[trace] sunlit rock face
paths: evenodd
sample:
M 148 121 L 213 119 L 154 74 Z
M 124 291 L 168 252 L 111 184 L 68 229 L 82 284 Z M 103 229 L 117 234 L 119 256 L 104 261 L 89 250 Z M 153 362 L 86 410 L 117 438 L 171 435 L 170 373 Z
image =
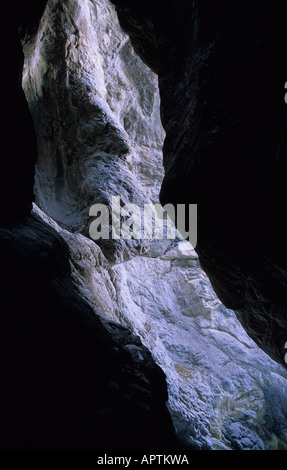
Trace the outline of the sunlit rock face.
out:
M 88 234 L 89 210 L 93 203 L 103 203 L 110 207 L 112 197 L 120 195 L 122 204 L 131 203 L 142 205 L 158 199 L 162 169 L 158 162 L 164 133 L 158 117 L 159 101 L 157 90 L 157 77 L 152 75 L 147 67 L 143 66 L 131 47 L 127 36 L 123 34 L 117 20 L 116 14 L 108 2 L 90 2 L 85 0 L 80 2 L 71 1 L 61 6 L 60 2 L 49 2 L 37 34 L 25 43 L 26 64 L 24 74 L 24 87 L 37 130 L 39 155 L 36 167 L 35 186 L 36 199 L 44 210 L 67 229 Z M 104 250 L 108 257 L 117 262 L 129 257 L 131 252 L 143 251 L 147 248 L 144 243 L 119 241 L 115 243 L 105 242 Z
M 247 335 L 232 310 L 227 309 L 216 296 L 207 277 L 200 267 L 197 254 L 190 245 L 179 237 L 173 240 L 128 241 L 124 240 L 106 240 L 96 243 L 89 237 L 89 209 L 95 202 L 110 205 L 112 196 L 120 195 L 122 202 L 139 204 L 157 202 L 163 178 L 161 149 L 164 141 L 164 133 L 160 122 L 157 78 L 134 52 L 128 37 L 120 28 L 114 8 L 108 0 L 78 2 L 71 0 L 63 5 L 61 1 L 49 1 L 37 33 L 24 39 L 25 63 L 23 84 L 36 127 L 39 157 L 36 169 L 34 214 L 48 223 L 69 246 L 71 274 L 75 290 L 96 315 L 125 327 L 137 335 L 166 374 L 169 396 L 168 405 L 177 434 L 184 448 L 199 449 L 287 449 L 287 407 L 285 399 L 287 390 L 287 374 L 283 367 L 268 357 Z M 141 362 L 143 356 L 139 346 L 132 342 L 124 347 Z

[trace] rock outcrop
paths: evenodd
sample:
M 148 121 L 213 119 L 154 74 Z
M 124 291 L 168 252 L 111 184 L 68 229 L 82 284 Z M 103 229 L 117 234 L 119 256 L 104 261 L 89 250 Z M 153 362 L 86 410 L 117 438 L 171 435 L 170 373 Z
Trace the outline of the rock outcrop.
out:
M 88 228 L 93 218 L 89 217 L 89 209 L 93 203 L 104 203 L 110 207 L 112 196 L 120 195 L 123 203 L 156 203 L 164 175 L 161 160 L 161 150 L 165 137 L 159 117 L 159 100 L 156 77 L 135 54 L 128 38 L 119 27 L 114 9 L 107 0 L 99 2 L 66 2 L 64 9 L 59 1 L 49 2 L 36 35 L 27 36 L 24 41 L 25 63 L 23 84 L 36 127 L 39 156 L 36 168 L 34 212 L 54 228 L 69 246 L 72 279 L 75 288 L 97 316 L 123 326 L 140 337 L 166 375 L 168 387 L 168 406 L 179 438 L 184 447 L 196 449 L 255 449 L 284 448 L 286 444 L 286 407 L 284 401 L 287 377 L 282 367 L 272 361 L 246 335 L 233 311 L 226 309 L 215 295 L 208 279 L 199 265 L 198 256 L 189 244 L 178 238 L 174 240 L 104 240 L 97 243 L 90 239 Z M 140 358 L 141 352 L 132 344 L 127 348 Z M 277 406 L 271 406 L 275 395 Z
M 36 200 L 44 211 L 67 229 L 89 235 L 89 210 L 94 203 L 102 203 L 111 209 L 112 197 L 120 195 L 122 205 L 133 203 L 140 205 L 158 200 L 158 196 L 163 169 L 159 163 L 164 133 L 158 117 L 159 101 L 156 76 L 151 76 L 148 67 L 142 68 L 140 60 L 135 54 L 117 22 L 116 14 L 107 2 L 93 3 L 86 0 L 79 2 L 73 1 L 63 5 L 58 2 L 49 2 L 37 34 L 24 38 L 25 64 L 23 83 L 27 99 L 34 119 L 38 140 L 39 155 L 36 167 L 35 182 Z M 137 253 L 149 248 L 149 243 L 121 240 L 102 240 L 102 246 L 109 259 L 119 262 L 130 257 L 131 253 Z
M 161 116 L 166 135 L 163 152 L 164 156 L 165 177 L 161 189 L 161 203 L 198 203 L 198 237 L 197 252 L 202 266 L 223 303 L 237 312 L 238 317 L 248 333 L 265 352 L 285 366 L 287 327 L 286 307 L 287 261 L 285 245 L 286 227 L 284 215 L 286 200 L 285 176 L 287 144 L 286 133 L 287 109 L 284 97 L 287 68 L 283 59 L 286 33 L 283 4 L 270 9 L 268 1 L 248 2 L 244 0 L 218 3 L 189 1 L 175 2 L 162 2 L 142 1 L 136 4 L 128 0 L 114 0 L 122 27 L 130 34 L 135 49 L 147 64 L 158 73 L 161 99 Z
M 285 399 L 287 390 L 287 372 L 262 352 L 243 330 L 234 313 L 223 306 L 214 293 L 208 279 L 201 269 L 195 252 L 187 241 L 175 242 L 164 249 L 161 243 L 154 242 L 151 251 L 144 256 L 136 256 L 128 261 L 112 266 L 95 243 L 81 234 L 68 231 L 59 226 L 34 205 L 34 212 L 54 229 L 69 246 L 71 273 L 75 289 L 97 316 L 123 326 L 138 336 L 165 373 L 168 387 L 168 405 L 181 447 L 187 449 L 249 449 L 257 450 L 286 448 L 286 423 L 287 411 Z M 126 347 L 139 358 L 143 357 L 139 348 L 131 343 Z

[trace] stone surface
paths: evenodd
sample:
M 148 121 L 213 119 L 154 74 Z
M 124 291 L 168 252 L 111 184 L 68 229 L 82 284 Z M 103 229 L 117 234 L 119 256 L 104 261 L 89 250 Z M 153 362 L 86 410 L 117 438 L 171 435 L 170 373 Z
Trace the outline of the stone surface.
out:
M 67 348 L 67 357 L 77 364 L 76 373 L 85 364 L 81 377 L 91 388 L 90 397 L 96 392 L 93 380 L 102 382 L 94 406 L 97 419 L 90 423 L 90 408 L 84 416 L 83 436 L 78 431 L 66 445 L 72 447 L 87 446 L 87 435 L 99 429 L 99 410 L 104 402 L 102 445 L 106 448 L 108 431 L 118 422 L 108 446 L 135 448 L 142 437 L 141 445 L 162 448 L 162 442 L 174 444 L 172 432 L 164 404 L 166 398 L 162 372 L 155 366 L 145 346 L 166 375 L 168 387 L 168 406 L 182 447 L 194 449 L 286 449 L 286 371 L 259 349 L 246 334 L 233 312 L 222 305 L 215 294 L 209 280 L 200 267 L 198 255 L 184 240 L 133 242 L 95 244 L 88 236 L 90 206 L 98 201 L 110 204 L 111 195 L 119 194 L 124 202 L 156 202 L 163 176 L 160 153 L 164 135 L 159 119 L 159 101 L 155 77 L 136 56 L 126 35 L 120 30 L 113 7 L 108 0 L 94 2 L 70 0 L 64 3 L 49 0 L 37 34 L 29 34 L 23 42 L 26 59 L 23 84 L 36 127 L 39 154 L 35 184 L 36 203 L 32 221 L 14 232 L 14 244 L 21 242 L 19 249 L 27 261 L 40 258 L 44 262 L 23 285 L 15 311 L 20 312 L 21 299 L 27 300 L 37 291 L 43 294 L 37 305 L 37 313 L 42 307 L 42 298 L 49 299 L 52 291 L 67 307 L 59 316 L 61 334 L 55 338 L 54 320 L 47 336 L 39 336 L 40 352 L 50 341 L 57 346 L 53 363 L 60 370 L 56 360 L 61 336 L 62 348 Z M 143 41 L 137 50 L 158 71 L 158 51 L 151 46 L 158 42 L 148 12 L 142 9 L 135 24 L 133 42 L 136 47 L 143 34 Z M 64 410 L 64 427 L 76 417 L 68 437 L 79 424 L 83 415 L 81 404 L 87 408 L 91 404 L 86 395 L 89 386 L 77 388 L 70 398 L 78 403 L 72 415 L 68 403 Z M 171 98 L 176 91 L 179 101 L 173 104 L 175 111 L 182 106 L 180 89 L 185 86 L 178 69 L 178 82 L 173 78 L 168 88 Z M 131 419 L 133 406 L 137 411 L 142 404 L 146 411 L 135 424 L 142 434 L 136 434 L 134 427 L 121 423 Z M 151 399 L 159 414 L 149 411 L 150 401 L 141 398 L 142 386 L 145 379 L 151 382 Z M 84 328 L 77 331 L 84 317 L 97 326 L 89 343 Z M 62 255 L 70 266 L 70 278 L 63 283 L 57 266 L 62 264 Z M 95 357 L 106 358 L 104 379 L 98 370 L 92 375 Z M 54 260 L 53 249 L 46 253 L 54 238 L 60 246 L 52 270 L 49 259 Z M 167 431 L 160 436 L 161 442 L 155 438 L 163 431 L 157 427 L 147 436 L 155 418 Z M 64 394 L 72 379 L 68 370 L 60 384 Z M 136 380 L 134 376 L 140 377 L 140 390 L 132 398 L 130 390 Z M 66 336 L 67 327 L 71 331 L 78 347 L 75 352 Z M 167 112 L 172 125 L 172 109 L 163 103 L 164 121 Z M 221 190 L 224 184 L 214 173 L 214 185 Z M 56 435 L 52 444 L 56 447 L 64 442 Z M 39 356 L 39 361 L 52 353 L 50 348 Z M 113 346 L 116 342 L 120 357 L 116 361 Z M 179 9 L 169 21 L 177 21 L 181 13 Z M 144 13 L 146 27 L 138 31 Z M 49 282 L 42 284 L 40 273 L 44 273 Z M 128 335 L 127 330 L 138 336 L 145 347 L 133 336 Z M 22 341 L 15 351 L 25 350 Z M 206 183 L 201 190 L 210 194 Z M 73 324 L 75 307 L 79 314 Z M 123 405 L 127 388 L 128 404 Z M 42 402 L 41 410 L 51 410 Z M 13 264 L 7 264 L 13 277 Z M 116 392 L 103 396 L 110 388 Z M 17 274 L 26 271 L 26 263 Z M 145 362 L 151 367 L 148 372 L 144 367 Z M 163 15 L 161 24 L 168 26 Z M 46 332 L 40 321 L 39 330 Z M 167 13 L 171 3 L 165 2 Z M 117 378 L 109 384 L 112 374 Z M 155 390 L 157 380 L 159 395 Z M 145 47 L 147 35 L 149 44 Z
M 35 212 L 30 216 L 33 198 L 34 164 L 36 160 L 36 142 L 33 123 L 21 84 L 22 67 L 24 58 L 19 36 L 24 42 L 35 35 L 46 2 L 40 0 L 36 3 L 31 1 L 10 3 L 7 12 L 7 33 L 4 60 L 7 70 L 5 74 L 4 121 L 4 148 L 12 154 L 3 155 L 1 171 L 1 212 L 0 243 L 1 263 L 0 296 L 1 302 L 0 363 L 1 379 L 0 402 L 0 449 L 5 450 L 137 450 L 176 449 L 178 445 L 171 419 L 166 406 L 167 394 L 165 376 L 137 337 L 120 325 L 107 321 L 101 313 L 99 303 L 104 298 L 99 285 L 98 303 L 91 308 L 82 296 L 77 293 L 72 280 L 70 250 L 64 239 L 54 230 L 57 225 L 53 220 L 50 226 Z M 38 142 L 40 135 L 36 120 L 35 126 Z M 59 1 L 59 10 L 69 12 Z M 110 307 L 104 302 L 105 314 Z M 74 264 L 79 253 L 74 251 Z M 75 6 L 77 2 L 68 2 L 70 7 Z M 53 47 L 49 59 L 53 62 Z M 45 23 L 46 12 L 40 24 Z
M 286 397 L 287 387 L 287 375 L 283 368 L 264 354 L 246 334 L 236 317 L 234 312 L 225 308 L 215 295 L 207 277 L 200 268 L 196 254 L 186 242 L 180 242 L 178 250 L 173 249 L 156 258 L 135 258 L 116 267 L 116 271 L 121 274 L 120 295 L 123 299 L 121 311 L 129 328 L 137 332 L 152 352 L 154 357 L 166 373 L 169 387 L 169 404 L 178 434 L 185 443 L 196 449 L 269 449 L 272 434 L 277 435 L 277 448 L 287 449 L 286 421 L 287 417 Z M 233 427 L 241 429 L 240 434 L 234 434 L 229 430 Z
M 158 72 L 161 101 L 161 116 L 166 135 L 163 152 L 164 156 L 165 177 L 161 189 L 161 203 L 198 203 L 198 241 L 197 250 L 202 267 L 208 275 L 218 295 L 226 306 L 237 311 L 238 317 L 252 338 L 272 357 L 285 366 L 285 347 L 287 331 L 286 306 L 287 271 L 285 210 L 286 200 L 286 186 L 285 182 L 287 142 L 286 138 L 287 108 L 284 98 L 287 67 L 282 59 L 286 37 L 283 5 L 276 5 L 271 10 L 268 1 L 250 2 L 243 0 L 220 3 L 187 1 L 179 2 L 153 2 L 146 0 L 136 4 L 128 0 L 114 0 L 122 27 L 130 34 L 136 49 L 148 64 Z
M 117 23 L 116 13 L 109 2 L 91 2 L 86 0 L 79 2 L 71 1 L 64 5 L 59 2 L 49 2 L 36 35 L 28 37 L 24 42 L 25 64 L 23 83 L 26 95 L 34 120 L 38 138 L 38 159 L 36 167 L 35 186 L 36 200 L 44 211 L 67 229 L 87 234 L 90 223 L 89 211 L 92 204 L 102 203 L 111 208 L 111 197 L 120 195 L 122 205 L 132 202 L 141 205 L 157 200 L 163 171 L 162 166 L 158 165 L 164 133 L 158 116 L 159 100 L 156 76 L 151 74 L 134 52 L 126 36 Z M 117 263 L 149 247 L 148 243 L 120 240 L 116 243 L 107 241 L 101 243 L 108 258 Z
M 234 312 L 225 308 L 215 295 L 207 277 L 200 268 L 197 255 L 188 242 L 182 241 L 160 249 L 159 243 L 155 241 L 152 251 L 147 256 L 138 256 L 126 262 L 113 266 L 109 264 L 98 246 L 80 234 L 73 234 L 61 228 L 35 206 L 34 211 L 56 229 L 69 245 L 73 280 L 79 294 L 86 300 L 96 313 L 104 316 L 134 332 L 151 352 L 153 357 L 164 371 L 167 378 L 169 399 L 168 404 L 181 445 L 189 449 L 249 449 L 258 450 L 287 448 L 286 420 L 287 416 L 286 396 L 287 388 L 287 374 L 283 367 L 273 361 L 249 338 L 238 321 Z M 141 355 L 141 351 L 131 345 L 129 348 Z

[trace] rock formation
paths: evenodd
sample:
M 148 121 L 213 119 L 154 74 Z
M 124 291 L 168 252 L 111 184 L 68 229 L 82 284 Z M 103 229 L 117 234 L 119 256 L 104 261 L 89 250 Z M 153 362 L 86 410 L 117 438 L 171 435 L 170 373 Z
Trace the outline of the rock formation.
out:
M 278 5 L 271 9 L 268 1 L 248 2 L 244 0 L 218 3 L 192 1 L 164 2 L 140 1 L 137 5 L 129 0 L 113 0 L 123 27 L 130 35 L 136 51 L 151 68 L 158 73 L 161 99 L 161 118 L 166 134 L 163 152 L 165 175 L 161 190 L 161 203 L 198 203 L 198 237 L 197 252 L 202 266 L 223 303 L 237 312 L 238 317 L 248 333 L 264 351 L 284 366 L 287 325 L 286 313 L 287 261 L 285 245 L 286 227 L 284 216 L 286 197 L 285 175 L 287 143 L 286 135 L 287 109 L 284 98 L 287 67 L 283 59 L 286 30 L 284 22 L 284 6 Z
M 177 447 L 170 417 L 165 405 L 167 394 L 164 374 L 154 362 L 149 352 L 136 337 L 120 326 L 101 320 L 83 299 L 76 292 L 72 282 L 68 246 L 55 230 L 34 214 L 11 229 L 1 229 L 1 302 L 3 306 L 1 321 L 1 450 L 80 450 L 155 449 L 159 446 L 170 448 Z
M 41 218 L 35 209 L 32 214 L 34 163 L 36 159 L 36 136 L 38 143 L 38 156 L 41 163 L 41 140 L 46 138 L 36 126 L 36 135 L 21 84 L 22 67 L 24 57 L 16 28 L 11 28 L 11 45 L 14 62 L 11 71 L 12 81 L 7 90 L 12 89 L 17 111 L 13 116 L 15 136 L 12 158 L 3 159 L 3 187 L 6 191 L 0 231 L 1 271 L 1 399 L 0 450 L 112 450 L 123 449 L 142 450 L 162 448 L 177 449 L 177 440 L 166 402 L 168 397 L 164 374 L 139 339 L 126 329 L 100 317 L 100 310 L 94 304 L 92 309 L 84 298 L 77 293 L 72 278 L 69 248 L 63 237 L 58 234 L 54 225 Z M 44 2 L 38 2 L 36 9 L 30 1 L 9 17 L 16 20 L 14 26 L 20 27 L 22 41 L 37 34 L 39 18 L 44 24 L 55 7 L 65 23 L 71 11 L 62 7 L 62 2 L 52 2 L 43 14 Z M 52 47 L 49 52 L 50 64 L 56 58 L 57 50 Z M 46 87 L 45 82 L 39 73 L 36 78 Z M 70 8 L 78 2 L 68 2 Z M 7 117 L 11 115 L 11 102 Z M 49 130 L 48 120 L 45 129 Z
M 2 389 L 1 449 L 177 449 L 287 449 L 286 417 L 287 374 L 274 351 L 274 335 L 283 336 L 282 330 L 272 330 L 265 350 L 275 357 L 275 361 L 262 351 L 247 334 L 231 308 L 239 308 L 234 299 L 238 297 L 251 314 L 269 320 L 250 293 L 274 277 L 271 268 L 267 279 L 264 263 L 258 277 L 253 277 L 255 253 L 243 243 L 233 250 L 234 220 L 226 217 L 227 199 L 233 204 L 240 164 L 227 180 L 221 173 L 226 153 L 208 170 L 212 142 L 215 158 L 222 142 L 230 148 L 233 136 L 227 114 L 228 95 L 227 78 L 219 89 L 220 68 L 216 82 L 212 81 L 217 58 L 214 53 L 221 51 L 223 64 L 229 49 L 224 16 L 221 20 L 222 34 L 217 37 L 220 17 L 213 12 L 210 17 L 193 2 L 165 2 L 162 9 L 155 11 L 153 3 L 116 2 L 120 21 L 131 37 L 120 28 L 115 9 L 109 0 L 48 0 L 37 4 L 39 9 L 19 11 L 22 45 L 25 57 L 22 83 L 36 132 L 27 117 L 28 158 L 22 183 L 28 196 L 18 200 L 26 206 L 2 225 L 0 239 L 2 261 L 2 304 L 8 306 L 2 319 L 2 372 L 5 385 Z M 197 203 L 199 208 L 199 243 L 196 251 L 179 234 L 172 240 L 92 240 L 89 233 L 91 223 L 90 208 L 95 202 L 111 206 L 113 196 L 120 196 L 122 204 L 133 203 L 140 205 L 158 202 L 160 190 L 162 202 Z M 210 119 L 219 129 L 206 137 L 205 119 Z M 36 158 L 35 136 L 37 141 L 33 211 L 29 214 L 32 198 L 33 163 Z M 22 95 L 17 107 L 27 114 L 27 104 Z M 208 51 L 214 60 L 206 71 L 204 59 Z M 160 119 L 160 101 L 156 71 L 159 75 L 163 129 Z M 229 2 L 224 11 L 232 20 L 234 12 Z M 250 52 L 242 45 L 243 61 Z M 199 161 L 204 146 L 207 161 Z M 217 124 L 215 118 L 223 112 L 223 121 Z M 238 156 L 244 144 L 243 140 L 236 148 Z M 251 336 L 258 342 L 258 328 Z M 197 49 L 199 38 L 206 47 Z M 275 318 L 284 321 L 279 309 Z M 197 28 L 190 28 L 189 21 L 195 21 Z M 197 160 L 200 168 L 190 171 Z M 192 14 L 183 16 L 193 4 Z M 210 86 L 219 93 L 212 97 Z M 162 166 L 162 145 L 166 175 Z M 216 212 L 211 212 L 210 196 Z M 201 176 L 202 164 L 207 171 Z M 250 265 L 244 264 L 250 254 Z M 227 237 L 219 238 L 219 230 Z

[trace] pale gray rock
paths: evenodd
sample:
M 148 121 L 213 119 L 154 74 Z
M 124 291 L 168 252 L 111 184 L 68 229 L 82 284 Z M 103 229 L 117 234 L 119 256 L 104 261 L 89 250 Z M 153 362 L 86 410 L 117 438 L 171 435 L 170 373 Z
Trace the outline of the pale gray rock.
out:
M 97 314 L 124 326 L 140 337 L 142 342 L 151 352 L 153 357 L 166 374 L 169 394 L 168 404 L 178 436 L 187 448 L 204 449 L 287 449 L 287 407 L 285 398 L 287 391 L 287 374 L 283 367 L 272 360 L 250 339 L 237 319 L 234 312 L 225 308 L 216 296 L 207 277 L 200 268 L 197 255 L 188 242 L 180 241 L 160 253 L 158 240 L 152 256 L 137 256 L 128 261 L 112 266 L 103 255 L 100 248 L 91 240 L 80 234 L 73 234 L 59 226 L 34 205 L 34 211 L 55 229 L 69 245 L 72 276 L 77 291 L 89 304 Z M 126 349 L 142 360 L 140 350 L 133 345 L 127 345 Z
M 208 276 L 218 296 L 226 307 L 234 310 L 246 331 L 269 356 L 286 367 L 287 307 L 287 253 L 286 249 L 287 227 L 285 219 L 287 192 L 285 178 L 286 173 L 287 139 L 286 129 L 287 111 L 284 87 L 287 75 L 287 65 L 282 59 L 287 38 L 284 4 L 278 2 L 272 6 L 266 1 L 247 2 L 243 0 L 231 0 L 225 3 L 172 0 L 143 0 L 136 2 L 129 0 L 111 0 L 116 6 L 120 23 L 129 36 L 137 53 L 158 75 L 161 100 L 161 118 L 166 134 L 163 150 L 165 174 L 160 193 L 161 204 L 198 203 L 198 241 L 196 249 L 202 267 Z
M 124 326 L 139 337 L 166 374 L 169 393 L 168 405 L 179 437 L 186 447 L 196 449 L 287 449 L 287 372 L 266 355 L 247 335 L 232 311 L 224 307 L 215 294 L 207 277 L 200 267 L 197 255 L 191 246 L 181 239 L 130 243 L 125 241 L 97 244 L 88 237 L 89 211 L 92 204 L 99 202 L 110 204 L 112 195 L 120 195 L 124 203 L 142 203 L 157 202 L 162 177 L 161 150 L 164 136 L 159 119 L 159 101 L 156 78 L 134 53 L 128 38 L 119 27 L 114 9 L 107 0 L 78 2 L 71 0 L 63 4 L 58 0 L 49 0 L 37 35 L 26 40 L 24 47 L 26 58 L 24 86 L 34 119 L 38 138 L 39 156 L 36 171 L 36 202 L 34 212 L 52 226 L 69 245 L 71 270 L 75 288 L 98 315 Z M 134 344 L 126 344 L 124 348 L 141 363 L 143 354 Z
M 287 374 L 283 367 L 270 359 L 248 336 L 232 311 L 225 308 L 216 296 L 207 277 L 201 269 L 195 252 L 187 242 L 182 242 L 159 258 L 137 257 L 114 268 L 121 276 L 120 288 L 121 310 L 127 326 L 137 333 L 166 373 L 169 386 L 169 404 L 178 433 L 183 440 L 194 448 L 207 449 L 252 449 L 287 448 L 287 430 L 286 426 L 287 410 L 285 399 L 287 391 Z
M 73 232 L 78 231 L 87 235 L 90 223 L 89 210 L 93 204 L 102 203 L 111 208 L 111 197 L 120 195 L 122 204 L 133 203 L 141 205 L 157 200 L 164 169 L 159 164 L 164 133 L 159 118 L 159 102 L 157 79 L 135 54 L 126 35 L 121 30 L 113 7 L 108 1 L 92 2 L 85 0 L 79 2 L 72 0 L 63 5 L 60 1 L 49 0 L 37 34 L 24 40 L 25 64 L 23 84 L 34 120 L 38 138 L 38 161 L 36 167 L 35 187 L 36 201 L 43 210 L 65 228 Z M 139 253 L 150 247 L 148 243 L 121 240 L 112 243 L 108 240 L 101 245 L 108 257 L 116 263 L 130 257 L 131 253 Z

